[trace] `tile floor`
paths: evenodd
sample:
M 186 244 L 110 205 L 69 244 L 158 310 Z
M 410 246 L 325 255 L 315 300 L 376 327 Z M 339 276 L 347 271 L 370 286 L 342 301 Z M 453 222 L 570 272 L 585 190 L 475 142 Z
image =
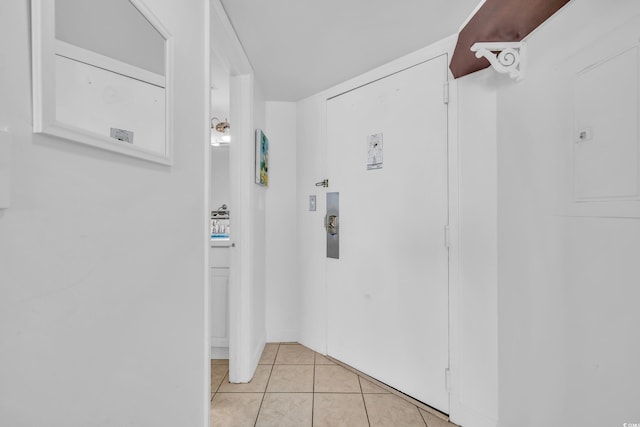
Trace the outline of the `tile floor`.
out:
M 252 381 L 246 384 L 230 384 L 228 378 L 228 360 L 211 360 L 211 427 L 241 427 L 246 426 L 269 427 L 302 427 L 306 426 L 323 427 L 357 427 L 361 426 L 382 427 L 450 427 L 455 426 L 396 395 L 305 347 L 296 343 L 266 344 L 266 346 Z

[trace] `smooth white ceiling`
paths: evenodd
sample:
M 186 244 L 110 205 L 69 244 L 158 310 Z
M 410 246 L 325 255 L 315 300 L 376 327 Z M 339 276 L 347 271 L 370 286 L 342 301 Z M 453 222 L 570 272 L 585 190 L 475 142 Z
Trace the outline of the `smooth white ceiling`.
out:
M 409 53 L 456 33 L 463 22 L 473 11 L 479 0 L 327 0 L 320 1 L 301 0 L 221 0 L 224 8 L 254 69 L 256 77 L 268 101 L 297 101 Z

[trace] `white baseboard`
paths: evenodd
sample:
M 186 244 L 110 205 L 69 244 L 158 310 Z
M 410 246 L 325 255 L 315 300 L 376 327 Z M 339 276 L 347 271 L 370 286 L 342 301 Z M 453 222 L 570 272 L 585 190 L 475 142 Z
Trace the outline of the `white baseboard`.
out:
M 222 338 L 212 337 L 210 341 L 211 348 L 212 347 L 229 347 L 229 339 L 227 338 Z
M 267 336 L 263 335 L 257 340 L 254 353 L 252 356 L 252 364 L 254 372 L 258 365 L 265 347 L 266 341 L 266 337 Z
M 498 424 L 498 420 L 481 413 L 459 403 L 456 405 L 452 405 L 450 417 L 450 422 L 467 427 L 496 427 Z
M 278 329 L 280 330 L 268 331 L 267 335 L 266 342 L 272 343 L 287 342 L 298 342 L 299 334 L 298 329 Z
M 213 359 L 229 359 L 229 348 L 227 347 L 211 347 L 210 354 L 210 358 Z

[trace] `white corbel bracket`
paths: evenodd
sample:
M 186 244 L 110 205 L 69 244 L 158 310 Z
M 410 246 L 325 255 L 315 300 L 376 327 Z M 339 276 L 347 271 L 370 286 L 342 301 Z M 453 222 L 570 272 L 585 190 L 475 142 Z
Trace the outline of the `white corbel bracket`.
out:
M 518 81 L 522 81 L 524 72 L 525 42 L 479 42 L 474 44 L 471 48 L 477 58 L 486 57 L 497 72 L 502 73 L 508 73 L 510 77 Z

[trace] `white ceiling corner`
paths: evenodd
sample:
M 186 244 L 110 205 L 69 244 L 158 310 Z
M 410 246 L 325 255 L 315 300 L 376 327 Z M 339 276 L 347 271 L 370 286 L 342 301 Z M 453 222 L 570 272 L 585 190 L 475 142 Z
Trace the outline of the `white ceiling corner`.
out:
M 393 2 L 386 0 L 329 0 L 321 1 L 299 0 L 222 0 L 223 6 L 254 69 L 256 78 L 268 101 L 298 101 L 402 56 L 429 45 L 457 32 L 460 26 L 476 7 L 480 0 L 402 0 Z

